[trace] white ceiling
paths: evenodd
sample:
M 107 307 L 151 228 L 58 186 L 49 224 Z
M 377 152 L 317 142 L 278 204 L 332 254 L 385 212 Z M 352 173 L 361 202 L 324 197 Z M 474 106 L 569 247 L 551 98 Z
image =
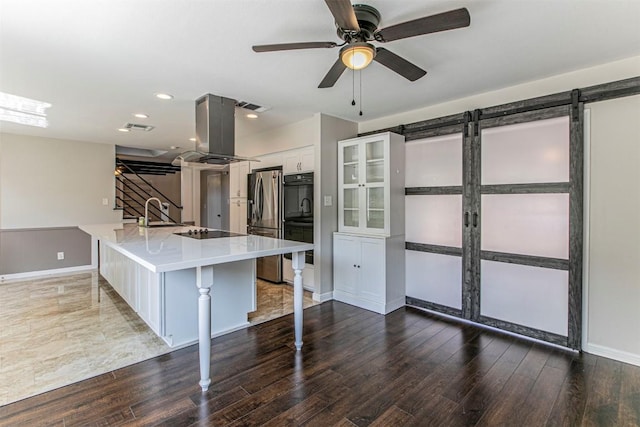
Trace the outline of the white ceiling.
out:
M 206 92 L 273 107 L 253 121 L 236 114 L 236 136 L 241 137 L 308 117 L 317 111 L 355 121 L 372 119 L 640 54 L 640 0 L 432 0 L 428 1 L 364 0 L 382 13 L 381 28 L 412 19 L 466 6 L 471 14 L 471 27 L 386 43 L 384 47 L 429 71 L 426 77 L 412 83 L 375 62 L 362 72 L 363 116 L 358 116 L 358 107 L 352 107 L 352 74 L 348 69 L 333 88 L 319 90 L 317 86 L 338 56 L 338 48 L 265 53 L 253 53 L 251 45 L 303 41 L 341 41 L 336 37 L 333 19 L 323 0 L 0 0 L 0 91 L 50 102 L 48 129 L 41 129 L 0 122 L 2 132 L 106 143 L 142 148 L 168 149 L 171 145 L 193 148 L 188 139 L 194 135 L 194 100 Z M 153 132 L 116 132 L 126 122 L 155 125 Z M 160 91 L 176 96 L 172 101 L 160 101 L 153 96 Z M 135 112 L 150 114 L 147 120 L 133 118 Z

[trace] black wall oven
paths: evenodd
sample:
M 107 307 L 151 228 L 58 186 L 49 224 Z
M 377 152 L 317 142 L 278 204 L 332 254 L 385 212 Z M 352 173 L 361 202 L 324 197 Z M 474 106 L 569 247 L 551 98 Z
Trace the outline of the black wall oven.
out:
M 284 218 L 284 239 L 309 243 L 313 243 L 313 213 L 314 209 L 313 196 L 313 173 L 292 174 L 284 176 L 283 192 Z M 305 255 L 305 262 L 308 264 L 313 264 L 313 250 L 308 250 Z M 285 257 L 291 260 L 291 254 L 286 254 Z

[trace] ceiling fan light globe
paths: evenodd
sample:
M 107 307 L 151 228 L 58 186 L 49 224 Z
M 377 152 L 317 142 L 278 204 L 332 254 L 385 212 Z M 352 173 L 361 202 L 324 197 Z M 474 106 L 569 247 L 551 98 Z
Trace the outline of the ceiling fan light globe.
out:
M 345 66 L 354 70 L 359 70 L 368 66 L 372 61 L 375 55 L 375 50 L 373 46 L 367 43 L 354 43 L 347 46 L 341 50 L 340 57 Z

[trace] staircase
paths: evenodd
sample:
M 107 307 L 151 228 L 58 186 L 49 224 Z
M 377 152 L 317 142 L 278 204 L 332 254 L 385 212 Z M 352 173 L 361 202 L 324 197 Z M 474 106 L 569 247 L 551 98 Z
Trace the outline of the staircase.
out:
M 123 219 L 137 219 L 144 216 L 146 200 L 152 197 L 158 198 L 168 209 L 163 212 L 156 202 L 149 203 L 149 221 L 167 221 L 181 224 L 181 211 L 183 207 L 166 196 L 162 192 L 141 175 L 162 175 L 173 174 L 180 171 L 180 167 L 173 166 L 168 164 L 160 163 L 127 160 L 116 158 L 115 167 L 115 195 L 115 209 L 123 210 Z M 178 213 L 170 215 L 171 210 Z

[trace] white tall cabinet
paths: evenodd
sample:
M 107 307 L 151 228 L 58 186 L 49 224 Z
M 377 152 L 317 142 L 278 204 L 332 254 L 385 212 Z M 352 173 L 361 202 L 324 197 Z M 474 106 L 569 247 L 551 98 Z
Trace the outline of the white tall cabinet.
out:
M 242 234 L 246 234 L 247 218 L 247 195 L 248 175 L 250 172 L 250 161 L 229 164 L 229 199 L 230 231 Z
M 404 230 L 404 161 L 404 137 L 388 132 L 380 134 L 340 141 L 338 145 L 338 232 L 334 234 L 334 299 L 384 314 L 391 312 L 405 304 Z

